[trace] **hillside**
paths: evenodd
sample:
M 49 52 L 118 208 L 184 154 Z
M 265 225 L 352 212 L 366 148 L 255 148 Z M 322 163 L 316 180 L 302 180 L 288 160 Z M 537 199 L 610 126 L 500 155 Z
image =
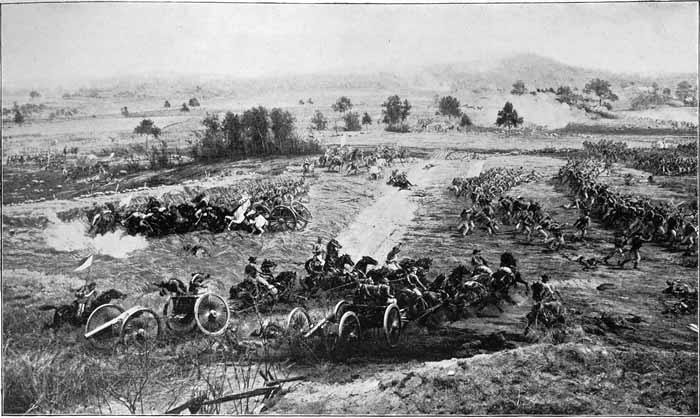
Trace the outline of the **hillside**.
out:
M 653 77 L 612 73 L 607 71 L 571 66 L 552 59 L 532 54 L 519 54 L 498 60 L 429 65 L 421 68 L 400 68 L 393 72 L 374 72 L 354 74 L 324 73 L 248 79 L 235 79 L 222 75 L 152 74 L 137 74 L 85 82 L 85 87 L 99 90 L 100 96 L 145 97 L 162 97 L 170 95 L 225 96 L 241 97 L 282 92 L 303 92 L 333 89 L 415 90 L 462 93 L 470 92 L 477 93 L 492 91 L 508 92 L 515 80 L 523 80 L 528 89 L 554 87 L 565 85 L 581 88 L 592 78 L 605 78 L 618 90 L 636 85 L 649 85 L 656 81 L 660 87 L 670 87 L 673 91 L 678 83 L 683 80 L 693 81 L 697 79 L 697 74 L 663 74 Z M 4 94 L 12 91 L 5 89 Z

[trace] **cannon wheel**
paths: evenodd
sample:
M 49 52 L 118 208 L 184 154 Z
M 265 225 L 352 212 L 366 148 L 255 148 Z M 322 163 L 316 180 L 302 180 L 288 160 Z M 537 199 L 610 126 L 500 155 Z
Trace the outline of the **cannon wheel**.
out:
M 294 201 L 291 206 L 296 215 L 297 223 L 297 228 L 301 229 L 305 228 L 308 223 L 312 218 L 312 214 L 311 213 L 306 206 L 299 202 Z
M 230 317 L 230 310 L 228 305 L 225 300 L 221 297 L 212 293 L 206 293 L 198 298 L 194 306 L 195 319 L 198 327 L 204 334 L 211 335 L 220 335 L 224 333 L 228 325 Z
M 121 341 L 127 345 L 137 345 L 144 347 L 153 343 L 161 336 L 161 324 L 158 315 L 151 309 L 142 308 L 136 310 L 127 316 L 123 323 L 121 331 Z
M 166 325 L 170 330 L 180 334 L 189 333 L 196 327 L 196 322 L 193 314 L 189 313 L 183 317 L 179 318 L 174 312 L 174 305 L 175 301 L 172 297 L 164 306 L 163 311 L 163 315 L 165 319 Z
M 311 321 L 309 316 L 305 309 L 298 307 L 292 310 L 289 314 L 286 321 L 286 329 L 289 335 L 293 336 L 297 336 L 305 333 L 310 330 L 311 325 Z
M 333 310 L 333 313 L 336 320 L 339 320 L 348 309 L 349 307 L 349 303 L 345 300 L 340 300 L 335 306 Z
M 270 215 L 271 214 L 271 210 L 265 205 L 261 203 L 260 203 L 253 205 L 253 209 L 267 219 Z
M 292 230 L 296 229 L 297 223 L 297 217 L 294 211 L 290 207 L 281 205 L 275 207 L 272 211 L 269 218 L 270 230 L 278 232 Z
M 387 344 L 391 349 L 398 345 L 402 327 L 400 310 L 396 304 L 391 304 L 384 310 L 383 328 Z
M 88 318 L 85 328 L 85 334 L 89 333 L 106 323 L 116 318 L 125 311 L 122 307 L 112 304 L 106 304 L 100 306 L 93 311 Z M 114 345 L 112 338 L 119 336 L 121 325 L 121 323 L 118 323 L 113 326 L 89 338 L 90 342 L 96 346 L 103 347 Z
M 337 347 L 349 347 L 354 343 L 359 340 L 361 333 L 361 327 L 360 322 L 356 314 L 351 311 L 346 311 L 343 315 L 339 322 Z

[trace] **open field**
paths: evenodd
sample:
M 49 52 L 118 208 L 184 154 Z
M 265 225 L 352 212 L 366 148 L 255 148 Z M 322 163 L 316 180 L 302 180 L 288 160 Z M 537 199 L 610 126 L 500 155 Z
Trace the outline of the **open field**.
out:
M 303 264 L 316 237 L 337 238 L 353 258 L 368 254 L 380 260 L 398 241 L 404 244 L 401 256 L 434 258 L 430 279 L 468 261 L 472 249 L 479 248 L 493 264 L 504 250 L 516 255 L 525 280 L 536 280 L 540 273 L 549 273 L 569 312 L 565 333 L 524 336 L 525 316 L 533 302 L 523 288 L 514 294 L 515 305 L 504 304 L 502 314 L 491 307 L 479 315 L 430 329 L 409 325 L 397 350 L 382 349 L 380 339 L 373 337 L 342 361 L 299 357 L 292 373 L 307 375 L 307 381 L 292 385 L 282 399 L 268 410 L 274 413 L 460 413 L 691 414 L 697 412 L 697 335 L 685 327 L 698 321 L 697 315 L 675 316 L 661 313 L 672 300 L 661 293 L 668 278 L 695 284 L 697 270 L 681 266 L 681 255 L 654 245 L 645 245 L 639 271 L 602 266 L 588 272 L 562 255 L 600 256 L 610 251 L 612 232 L 595 223 L 586 242 L 571 241 L 561 252 L 549 252 L 540 243 L 512 237 L 509 226 L 493 237 L 479 231 L 464 238 L 453 231 L 464 202 L 446 189 L 453 177 L 472 176 L 492 167 L 526 167 L 544 175 L 540 180 L 515 187 L 506 194 L 540 201 L 556 220 L 571 225 L 579 213 L 562 207 L 571 198 L 550 180 L 565 160 L 557 158 L 519 154 L 518 150 L 577 147 L 588 137 L 507 137 L 496 133 L 444 134 L 391 134 L 375 130 L 346 136 L 347 145 L 395 144 L 410 147 L 419 158 L 398 165 L 416 186 L 404 192 L 363 176 L 348 176 L 317 170 L 311 182 L 307 205 L 315 217 L 304 231 L 257 236 L 236 232 L 216 234 L 201 232 L 150 239 L 126 236 L 119 232 L 95 238 L 86 235 L 86 220 L 60 214 L 125 197 L 126 193 L 31 203 L 3 205 L 3 285 L 4 362 L 15 361 L 43 350 L 58 354 L 76 350 L 91 355 L 77 331 L 67 326 L 56 332 L 39 330 L 51 317 L 34 309 L 41 304 L 72 300 L 72 291 L 88 277 L 71 272 L 80 258 L 92 252 L 98 255 L 88 275 L 101 289 L 116 288 L 129 294 L 123 306 L 143 305 L 158 310 L 164 301 L 148 283 L 171 277 L 186 277 L 195 270 L 212 274 L 211 291 L 226 296 L 231 285 L 240 281 L 248 255 L 276 260 L 279 271 L 292 270 L 303 276 Z M 206 166 L 196 164 L 163 172 L 134 174 L 124 184 L 151 183 L 153 176 L 163 177 L 158 187 L 139 192 L 156 195 L 188 185 L 226 185 L 245 178 L 266 178 L 285 173 L 298 173 L 303 157 L 243 161 Z M 667 202 L 694 198 L 686 193 L 694 188 L 695 178 L 673 178 L 675 187 L 639 185 L 624 190 Z M 92 397 L 79 404 L 38 403 L 35 411 L 97 413 L 109 406 L 113 412 L 121 411 L 116 403 Z M 152 388 L 146 399 L 146 411 L 162 413 L 170 401 L 169 393 L 182 380 L 160 370 L 163 385 Z M 166 359 L 193 347 L 212 343 L 195 334 L 158 350 Z M 642 319 L 627 329 L 609 329 L 600 323 L 601 314 L 610 312 Z M 231 321 L 238 338 L 245 341 L 258 322 L 254 316 L 244 315 Z M 324 316 L 336 300 L 332 297 L 305 302 L 314 320 Z M 602 180 L 619 188 L 627 171 L 643 179 L 648 174 L 617 166 Z M 446 159 L 454 149 L 484 151 L 485 160 Z M 209 250 L 210 257 L 196 257 L 183 250 L 184 244 L 201 244 Z M 280 324 L 291 306 L 279 306 L 266 317 Z M 622 138 L 632 145 L 649 147 L 656 137 Z M 328 136 L 327 143 L 339 142 L 343 136 Z M 602 292 L 596 288 L 603 283 L 613 285 Z M 72 197 L 90 191 L 76 188 Z M 22 330 L 23 317 L 32 330 Z M 276 355 L 285 357 L 284 346 Z

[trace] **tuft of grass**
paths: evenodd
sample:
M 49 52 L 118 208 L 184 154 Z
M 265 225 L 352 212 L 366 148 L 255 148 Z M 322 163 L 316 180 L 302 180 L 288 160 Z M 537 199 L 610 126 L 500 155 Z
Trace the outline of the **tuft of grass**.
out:
M 98 396 L 111 378 L 111 371 L 102 363 L 94 358 L 83 353 L 76 354 L 67 349 L 56 351 L 31 351 L 20 353 L 5 350 L 3 354 L 3 414 L 39 413 L 55 413 L 77 405 L 83 405 Z

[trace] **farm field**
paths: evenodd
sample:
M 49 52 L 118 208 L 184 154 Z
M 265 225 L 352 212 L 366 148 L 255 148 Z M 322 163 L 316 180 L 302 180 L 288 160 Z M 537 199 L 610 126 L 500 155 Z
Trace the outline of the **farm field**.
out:
M 164 300 L 149 283 L 172 277 L 184 278 L 197 271 L 212 275 L 209 291 L 226 296 L 230 286 L 241 281 L 248 256 L 275 260 L 279 271 L 293 270 L 301 276 L 315 238 L 337 239 L 354 259 L 367 254 L 381 261 L 392 246 L 403 242 L 401 256 L 433 258 L 429 280 L 467 261 L 476 247 L 494 264 L 505 250 L 515 254 L 525 280 L 534 281 L 543 273 L 550 274 L 569 313 L 564 333 L 523 336 L 525 317 L 534 302 L 522 287 L 513 293 L 514 305 L 503 304 L 503 314 L 490 307 L 479 315 L 430 328 L 408 324 L 396 349 L 383 349 L 381 335 L 370 336 L 342 361 L 298 355 L 290 373 L 307 376 L 305 381 L 293 384 L 268 412 L 297 414 L 362 413 L 429 413 L 437 411 L 470 414 L 516 413 L 589 414 L 686 414 L 697 410 L 697 336 L 686 325 L 699 322 L 697 315 L 662 314 L 672 298 L 662 294 L 667 277 L 694 284 L 697 270 L 681 266 L 683 255 L 652 244 L 643 246 L 640 270 L 621 269 L 603 265 L 592 271 L 583 271 L 581 265 L 564 257 L 573 255 L 602 256 L 610 251 L 613 232 L 594 222 L 586 241 L 572 241 L 560 252 L 551 252 L 538 242 L 512 236 L 509 225 L 493 237 L 480 230 L 464 238 L 454 231 L 461 211 L 468 203 L 447 190 L 453 177 L 472 177 L 492 167 L 525 167 L 542 175 L 539 180 L 519 185 L 505 194 L 539 201 L 559 222 L 572 224 L 579 215 L 576 209 L 563 209 L 572 198 L 551 180 L 566 159 L 545 156 L 519 155 L 520 150 L 581 147 L 582 138 L 522 138 L 485 134 L 392 134 L 372 131 L 343 138 L 349 146 L 403 145 L 415 156 L 394 166 L 407 172 L 414 188 L 401 191 L 364 175 L 346 176 L 317 168 L 304 201 L 314 218 L 304 230 L 257 236 L 235 231 L 216 234 L 200 232 L 154 238 L 111 233 L 93 238 L 87 235 L 87 220 L 79 216 L 65 217 L 66 212 L 125 197 L 129 193 L 3 205 L 3 317 L 6 361 L 20 361 L 44 350 L 90 352 L 76 330 L 66 327 L 54 332 L 40 329 L 51 317 L 35 310 L 38 305 L 72 300 L 72 290 L 86 281 L 86 273 L 71 273 L 82 256 L 97 254 L 88 274 L 100 289 L 117 288 L 129 296 L 122 302 L 125 307 L 140 305 L 159 310 Z M 134 194 L 154 195 L 187 187 L 235 184 L 242 179 L 300 175 L 303 156 L 223 163 L 207 168 L 208 179 L 196 164 L 158 174 L 171 179 Z M 182 384 L 182 377 L 164 374 L 160 386 L 154 386 L 145 397 L 145 412 L 162 413 L 172 401 L 172 388 Z M 76 413 L 129 412 L 114 401 L 87 400 L 81 405 L 48 406 L 45 412 Z M 625 191 L 664 201 L 679 201 L 690 197 L 662 184 L 653 186 L 640 185 Z M 194 334 L 160 349 L 159 355 L 170 359 L 179 352 L 213 343 Z M 258 327 L 255 315 L 245 314 L 232 318 L 233 333 L 243 341 L 256 340 L 248 335 Z M 320 320 L 342 294 L 303 302 L 314 320 Z M 607 329 L 600 319 L 604 312 L 641 319 L 628 328 Z M 619 188 L 628 169 L 616 164 L 603 181 Z M 293 305 L 281 305 L 263 317 L 279 325 Z M 206 247 L 208 256 L 193 255 L 184 250 L 186 244 Z M 692 190 L 695 178 L 673 178 L 686 190 Z M 284 345 L 277 347 L 273 358 L 286 358 L 290 353 Z M 631 143 L 650 146 L 655 138 L 629 138 Z M 32 322 L 33 330 L 22 331 L 17 317 Z M 464 149 L 481 151 L 479 160 L 467 158 Z M 662 396 L 649 382 L 666 387 Z M 191 393 L 183 391 L 177 401 L 184 402 Z M 631 171 L 641 181 L 648 173 Z

